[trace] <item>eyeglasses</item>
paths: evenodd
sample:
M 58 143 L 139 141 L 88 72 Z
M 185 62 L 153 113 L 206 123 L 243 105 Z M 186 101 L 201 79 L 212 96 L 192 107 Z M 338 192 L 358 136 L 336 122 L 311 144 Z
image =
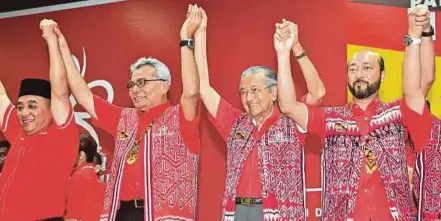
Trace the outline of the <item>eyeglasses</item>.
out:
M 140 78 L 142 79 L 138 79 L 135 81 L 130 81 L 127 85 L 127 89 L 130 90 L 134 90 L 132 89 L 136 86 L 135 85 L 139 88 L 145 87 L 144 86 L 148 83 L 146 82 L 163 81 L 167 81 L 164 79 L 150 79 Z
M 246 89 L 241 89 L 239 93 L 239 95 L 241 98 L 245 98 L 249 93 L 254 96 L 260 95 L 261 92 L 266 89 L 271 88 L 268 86 L 260 89 L 258 88 L 251 88 L 250 90 Z

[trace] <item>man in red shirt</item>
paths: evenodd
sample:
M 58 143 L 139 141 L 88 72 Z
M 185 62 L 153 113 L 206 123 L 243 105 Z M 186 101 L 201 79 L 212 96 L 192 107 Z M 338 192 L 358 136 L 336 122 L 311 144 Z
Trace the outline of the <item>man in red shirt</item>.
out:
M 200 18 L 197 6 L 189 6 L 188 14 L 181 30 L 181 55 L 183 90 L 179 105 L 174 106 L 170 105 L 167 96 L 171 83 L 171 78 L 169 70 L 165 64 L 155 58 L 140 58 L 131 67 L 130 80 L 127 86 L 128 93 L 135 108 L 122 108 L 109 103 L 98 96 L 94 96 L 74 65 L 67 43 L 61 32 L 57 28 L 58 40 L 67 70 L 68 81 L 73 94 L 78 102 L 83 106 L 92 117 L 94 126 L 99 127 L 115 137 L 115 145 L 112 165 L 105 195 L 103 218 L 109 220 L 194 220 L 197 200 L 197 176 L 200 146 L 198 127 L 199 123 L 199 82 L 192 49 L 194 44 L 192 37 L 199 23 Z
M 432 119 L 425 104 L 425 100 L 420 85 L 420 77 L 419 44 L 423 27 L 428 21 L 427 14 L 422 12 L 420 21 L 411 23 L 406 38 L 406 48 L 403 68 L 404 100 L 388 103 L 381 102 L 378 98 L 378 90 L 385 74 L 383 58 L 377 53 L 368 50 L 356 52 L 348 64 L 348 86 L 354 97 L 353 103 L 340 107 L 328 107 L 322 108 L 305 105 L 296 100 L 294 84 L 291 75 L 289 59 L 279 66 L 279 92 L 279 103 L 281 110 L 292 118 L 301 127 L 322 137 L 323 146 L 323 194 L 324 198 L 323 211 L 323 220 L 380 220 L 384 221 L 399 220 L 415 220 L 412 211 L 412 200 L 409 193 L 409 181 L 407 171 L 405 142 L 408 131 L 412 136 L 416 150 L 421 151 L 427 142 Z
M 4 135 L 11 143 L 11 147 L 4 165 L 2 175 L 0 179 L 0 221 L 9 221 L 63 220 L 66 200 L 66 191 L 72 169 L 74 165 L 79 143 L 78 132 L 69 98 L 68 87 L 66 78 L 60 78 L 60 73 L 66 72 L 58 46 L 57 37 L 53 32 L 54 23 L 43 19 L 40 26 L 49 49 L 50 65 L 50 82 L 40 79 L 25 79 L 21 83 L 17 104 L 13 105 L 6 94 L 4 86 L 0 83 L 0 125 Z
M 226 188 L 223 203 L 223 220 L 253 221 L 266 220 L 306 220 L 304 176 L 303 139 L 300 135 L 293 121 L 280 113 L 276 103 L 277 93 L 276 87 L 277 83 L 276 73 L 268 67 L 262 66 L 252 66 L 244 71 L 241 78 L 239 94 L 244 111 L 233 108 L 231 104 L 219 95 L 209 83 L 209 78 L 206 51 L 206 34 L 207 18 L 205 13 L 201 8 L 202 22 L 195 36 L 196 48 L 195 54 L 200 80 L 201 99 L 210 114 L 209 118 L 227 143 L 227 165 Z M 276 51 L 286 50 L 289 55 L 291 49 L 297 58 L 305 76 L 309 91 L 306 97 L 307 102 L 311 104 L 319 104 L 325 93 L 325 88 L 315 68 L 306 55 L 299 42 L 292 37 L 289 43 L 275 41 Z M 296 25 L 285 20 L 281 26 L 289 26 L 296 30 Z
M 70 180 L 67 198 L 67 205 L 65 219 L 69 221 L 74 221 L 78 220 L 85 221 L 95 221 L 99 220 L 103 209 L 104 200 L 105 184 L 100 181 L 94 163 L 97 152 L 97 145 L 93 138 L 90 135 L 82 134 L 80 136 L 80 148 L 76 168 Z

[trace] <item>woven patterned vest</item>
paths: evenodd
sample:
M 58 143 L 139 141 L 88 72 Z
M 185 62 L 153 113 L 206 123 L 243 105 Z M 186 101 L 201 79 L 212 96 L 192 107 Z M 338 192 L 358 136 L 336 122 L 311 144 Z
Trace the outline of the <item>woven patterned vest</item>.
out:
M 245 114 L 238 118 L 231 132 L 227 141 L 228 150 L 227 157 L 227 165 L 226 188 L 223 203 L 223 220 L 228 221 L 234 221 L 236 191 L 243 168 L 245 160 L 253 147 L 257 146 L 260 181 L 262 183 L 263 211 L 263 217 L 265 221 L 305 220 L 304 165 L 304 159 L 303 150 L 298 138 L 298 132 L 295 124 L 289 117 L 282 115 L 278 119 L 259 140 L 255 140 L 252 134 L 253 128 L 252 118 L 249 115 Z
M 422 153 L 418 154 L 413 176 L 413 180 L 416 198 L 418 203 L 418 214 L 419 220 L 441 220 L 441 120 L 433 117 L 431 133 L 429 142 L 425 149 Z
M 197 183 L 198 163 L 199 159 L 198 155 L 189 152 L 180 134 L 179 117 L 179 106 L 173 106 L 168 109 L 161 115 L 157 118 L 153 120 L 153 126 L 144 137 L 145 149 L 144 163 L 145 201 L 145 220 L 160 221 L 170 220 L 177 221 L 191 221 L 195 219 L 195 213 L 197 198 Z M 117 136 L 113 161 L 107 186 L 105 197 L 104 219 L 114 221 L 119 205 L 119 195 L 126 157 L 127 153 L 133 145 L 138 127 L 138 117 L 136 109 L 123 109 L 118 127 L 118 131 L 126 131 L 128 136 Z
M 409 183 L 406 164 L 405 135 L 405 128 L 401 122 L 401 113 L 398 101 L 391 103 L 379 103 L 375 114 L 370 121 L 371 129 L 367 136 L 361 136 L 353 114 L 349 105 L 341 107 L 333 107 L 325 108 L 326 130 L 325 144 L 323 152 L 323 195 L 324 199 L 323 212 L 323 220 L 353 220 L 355 205 L 356 195 L 358 188 L 364 155 L 364 147 L 370 148 L 376 157 L 378 169 L 384 185 L 386 192 L 390 210 L 393 217 L 399 217 L 399 220 L 414 220 L 411 213 L 411 209 L 412 203 L 409 192 Z

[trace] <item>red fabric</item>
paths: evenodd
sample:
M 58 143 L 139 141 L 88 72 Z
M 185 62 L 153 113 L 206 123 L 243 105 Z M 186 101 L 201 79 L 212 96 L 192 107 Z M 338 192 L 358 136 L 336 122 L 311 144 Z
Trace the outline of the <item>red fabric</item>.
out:
M 12 145 L 5 163 L 0 181 L 0 220 L 14 221 L 35 220 L 53 217 L 59 217 L 64 215 L 66 200 L 66 191 L 71 173 L 77 156 L 79 144 L 78 129 L 75 122 L 72 109 L 70 113 L 67 121 L 64 125 L 58 126 L 53 123 L 49 127 L 38 133 L 30 136 L 25 135 L 18 120 L 15 107 L 11 104 L 5 112 L 2 128 L 5 136 Z
M 94 169 L 94 165 L 91 163 L 87 163 L 78 167 L 70 179 L 68 191 L 67 202 L 66 214 L 65 219 L 77 219 L 83 221 L 95 221 L 99 220 L 102 211 L 104 207 L 104 200 L 105 184 L 100 181 Z
M 260 180 L 258 166 L 259 159 L 258 161 L 257 147 L 255 145 L 245 160 L 242 173 L 239 182 L 236 195 L 240 197 L 261 197 L 262 186 Z M 218 108 L 215 119 L 209 115 L 209 118 L 226 142 L 227 138 L 238 117 L 243 114 L 243 112 L 235 108 L 225 100 L 221 98 Z M 278 108 L 276 108 L 268 119 L 267 118 L 259 131 L 256 125 L 253 129 L 253 135 L 255 140 L 259 140 L 272 125 L 276 122 L 280 115 L 280 112 Z
M 152 108 L 146 112 L 139 111 L 139 122 L 137 140 L 140 140 L 137 160 L 131 165 L 126 162 L 123 173 L 124 174 L 121 183 L 120 201 L 128 201 L 136 199 L 144 199 L 145 194 L 144 177 L 143 159 L 144 153 L 144 139 L 140 139 L 144 134 L 152 121 L 170 107 L 170 104 L 166 103 Z M 94 96 L 94 102 L 95 112 L 98 119 L 93 119 L 92 124 L 97 127 L 102 129 L 114 137 L 117 133 L 117 128 L 123 108 L 109 103 L 98 96 Z M 180 120 L 181 135 L 187 147 L 190 151 L 195 152 L 200 150 L 200 144 L 197 129 L 199 125 L 200 115 L 200 104 L 198 110 L 198 114 L 195 120 L 191 121 L 186 120 L 183 114 L 182 108 L 180 108 L 179 120 Z
M 382 179 L 377 168 L 372 174 L 367 172 L 366 166 L 366 157 L 362 163 L 359 185 L 356 200 L 356 204 L 354 214 L 354 220 L 374 220 L 393 221 L 389 208 L 389 205 Z M 351 104 L 351 108 L 355 117 L 355 119 L 360 130 L 361 136 L 366 136 L 369 132 L 371 128 L 370 123 L 372 117 L 376 112 L 378 103 L 378 99 L 374 99 L 367 107 L 364 112 L 357 104 Z
M 362 163 L 362 169 L 356 201 L 354 220 L 393 220 L 390 213 L 388 202 L 384 186 L 378 170 L 376 170 L 371 174 L 366 173 L 365 160 Z M 416 151 L 421 152 L 428 140 L 428 136 L 432 119 L 426 105 L 422 115 L 415 112 L 408 107 L 404 101 L 400 101 L 400 107 L 402 115 L 401 121 L 407 128 L 412 137 Z M 325 117 L 324 108 L 311 106 L 308 105 L 308 117 L 307 128 L 309 132 L 319 135 L 324 142 L 325 132 Z M 370 129 L 369 123 L 373 114 L 375 113 L 379 101 L 376 99 L 369 104 L 365 112 L 355 104 L 351 105 L 356 121 L 360 129 L 361 135 L 366 135 Z

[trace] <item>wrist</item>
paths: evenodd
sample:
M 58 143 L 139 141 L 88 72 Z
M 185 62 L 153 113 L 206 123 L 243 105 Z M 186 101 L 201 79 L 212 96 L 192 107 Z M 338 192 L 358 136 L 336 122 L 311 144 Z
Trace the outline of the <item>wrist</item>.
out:
M 292 50 L 295 56 L 297 56 L 301 55 L 304 51 L 303 47 L 299 44 L 295 44 L 292 48 Z
M 181 33 L 180 36 L 181 40 L 187 40 L 191 39 L 190 35 L 186 33 Z
M 408 31 L 407 34 L 409 37 L 414 38 L 420 38 L 422 33 L 415 32 L 411 31 Z
M 284 57 L 288 56 L 289 58 L 290 50 L 282 50 L 280 51 L 276 51 L 277 57 Z

